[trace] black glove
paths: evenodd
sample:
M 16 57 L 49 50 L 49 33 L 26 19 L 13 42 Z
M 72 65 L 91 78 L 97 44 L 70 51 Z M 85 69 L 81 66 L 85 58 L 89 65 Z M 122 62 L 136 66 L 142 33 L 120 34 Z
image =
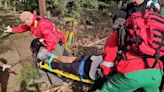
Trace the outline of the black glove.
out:
M 97 76 L 103 78 L 104 74 L 103 76 L 102 69 L 98 68 L 97 71 Z

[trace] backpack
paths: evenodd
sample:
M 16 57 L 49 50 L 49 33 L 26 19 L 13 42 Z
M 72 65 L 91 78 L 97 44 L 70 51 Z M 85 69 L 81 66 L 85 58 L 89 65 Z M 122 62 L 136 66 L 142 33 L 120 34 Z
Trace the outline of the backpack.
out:
M 164 17 L 163 17 L 159 14 L 149 10 L 145 10 L 144 12 L 137 12 L 132 14 L 126 21 L 126 27 L 121 29 L 118 33 L 118 51 L 119 53 L 122 52 L 126 53 L 127 51 L 131 51 L 135 53 L 136 55 L 140 55 L 144 60 L 146 63 L 147 67 L 152 68 L 154 68 L 159 59 L 164 55 Z M 147 62 L 146 58 L 155 58 L 155 62 L 154 62 L 153 66 L 150 67 Z

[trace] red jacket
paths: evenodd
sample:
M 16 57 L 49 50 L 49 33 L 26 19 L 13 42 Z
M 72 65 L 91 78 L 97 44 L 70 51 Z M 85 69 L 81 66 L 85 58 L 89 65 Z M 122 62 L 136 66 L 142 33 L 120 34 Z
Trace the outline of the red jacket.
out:
M 48 51 L 52 52 L 58 43 L 60 38 L 63 41 L 61 42 L 65 42 L 65 40 L 64 35 L 60 32 L 59 31 L 59 30 L 49 19 L 39 16 L 34 15 L 33 22 L 30 27 L 29 27 L 24 24 L 21 25 L 17 27 L 12 28 L 12 32 L 15 33 L 27 31 L 29 31 L 30 29 L 31 33 L 31 34 L 33 37 L 40 38 L 44 39 L 44 42 L 43 42 L 45 46 Z M 34 23 L 39 17 L 39 22 L 38 20 L 37 26 L 33 26 L 37 24 L 35 24 Z
M 126 62 L 125 60 L 122 60 L 114 65 L 114 61 L 117 55 L 117 49 L 118 51 L 117 42 L 118 39 L 117 32 L 115 32 L 109 36 L 108 40 L 104 49 L 104 51 L 103 56 L 104 60 L 102 64 L 107 67 L 110 68 L 115 66 L 118 72 L 122 74 L 126 74 L 127 73 L 136 71 L 141 70 L 147 69 L 146 66 L 146 65 L 141 57 L 136 55 L 136 54 L 132 52 L 127 52 L 126 54 L 127 58 Z M 163 69 L 163 66 L 161 61 L 159 61 L 156 65 L 156 67 L 154 68 Z M 154 58 L 149 58 L 148 61 L 149 65 L 152 66 L 155 60 Z M 106 70 L 108 70 L 107 68 Z

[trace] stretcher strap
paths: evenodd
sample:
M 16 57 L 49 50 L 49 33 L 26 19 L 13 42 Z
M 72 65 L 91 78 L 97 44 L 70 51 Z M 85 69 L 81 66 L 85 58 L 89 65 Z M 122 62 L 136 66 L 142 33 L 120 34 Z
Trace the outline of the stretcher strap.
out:
M 48 68 L 49 71 L 53 71 L 52 70 L 51 64 L 54 59 L 55 55 L 54 57 L 54 54 L 51 54 L 49 59 L 48 62 L 49 67 Z
M 80 79 L 82 82 L 83 78 L 84 72 L 84 67 L 85 63 L 90 56 L 89 55 L 85 55 L 87 56 L 84 56 L 80 64 L 79 69 Z

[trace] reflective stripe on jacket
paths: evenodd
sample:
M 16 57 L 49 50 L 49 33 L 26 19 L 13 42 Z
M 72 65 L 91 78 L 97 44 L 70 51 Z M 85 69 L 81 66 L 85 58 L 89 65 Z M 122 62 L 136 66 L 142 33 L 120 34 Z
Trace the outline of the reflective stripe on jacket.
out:
M 108 64 L 111 65 L 113 63 L 114 64 L 114 62 L 116 63 L 114 66 L 116 67 L 118 72 L 122 74 L 126 74 L 127 73 L 136 71 L 140 70 L 149 69 L 146 66 L 145 62 L 144 61 L 141 57 L 134 53 L 129 51 L 126 54 L 127 60 L 123 60 L 123 58 L 121 61 L 117 62 L 114 61 L 115 59 L 117 55 L 117 49 L 118 51 L 117 42 L 118 38 L 116 30 L 114 33 L 110 35 L 108 40 L 104 49 L 103 60 L 104 58 L 104 65 L 108 66 Z M 159 60 L 155 68 L 161 69 L 162 71 L 163 67 L 162 62 Z M 150 66 L 152 66 L 155 60 L 154 58 L 148 58 L 147 60 Z

